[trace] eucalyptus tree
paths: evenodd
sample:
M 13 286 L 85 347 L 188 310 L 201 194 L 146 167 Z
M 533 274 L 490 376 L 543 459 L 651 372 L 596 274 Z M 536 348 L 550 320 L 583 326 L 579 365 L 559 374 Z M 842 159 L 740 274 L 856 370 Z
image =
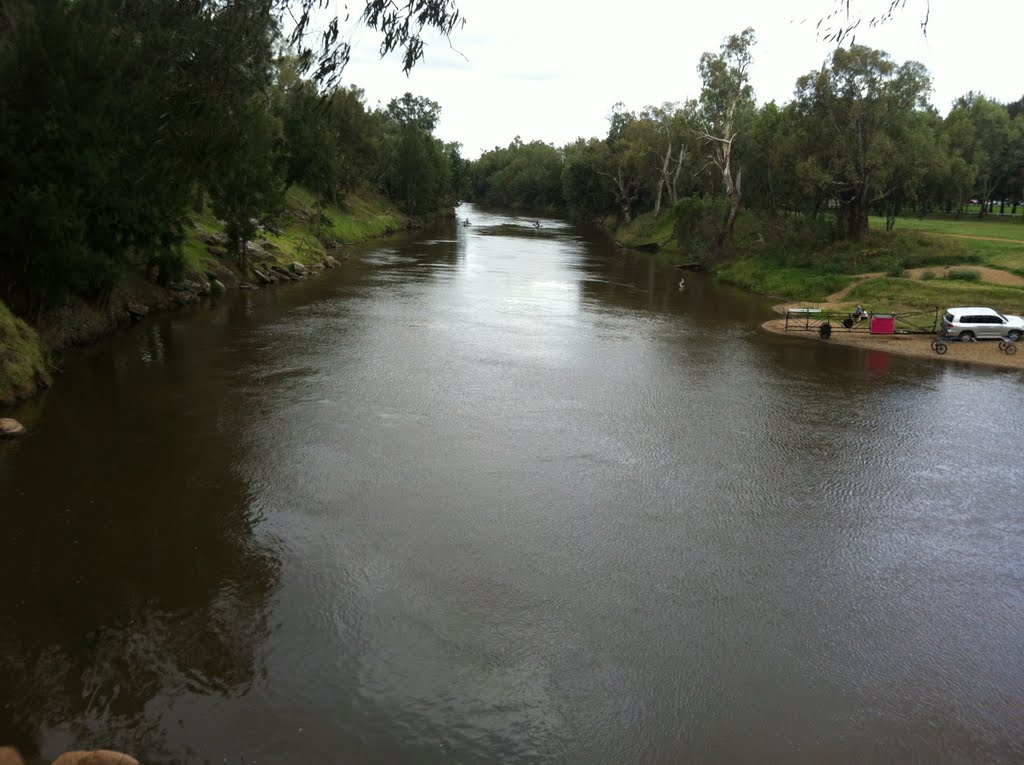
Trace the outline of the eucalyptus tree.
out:
M 491 189 L 501 189 L 505 203 L 521 207 L 550 208 L 563 206 L 561 182 L 562 166 L 562 154 L 552 145 L 539 141 L 523 142 L 517 138 L 510 147 L 510 161 L 492 177 Z
M 281 137 L 267 110 L 275 52 L 283 29 L 302 69 L 325 87 L 337 78 L 350 52 L 335 19 L 319 39 L 311 42 L 312 11 L 329 3 L 319 0 L 0 0 L 0 215 L 20 223 L 0 231 L 0 292 L 19 313 L 35 315 L 72 293 L 103 302 L 126 265 L 140 261 L 155 268 L 163 281 L 182 271 L 181 244 L 188 206 L 202 201 L 204 190 L 226 195 L 215 200 L 219 209 L 251 209 L 259 194 L 238 205 L 240 189 L 265 178 L 267 203 L 278 188 L 274 153 L 269 168 L 252 166 L 252 148 Z M 381 52 L 401 51 L 406 72 L 423 56 L 425 29 L 449 35 L 462 20 L 452 0 L 367 0 L 359 22 L 381 33 Z
M 778 210 L 779 206 L 787 202 L 793 207 L 792 191 L 797 185 L 786 175 L 794 159 L 792 152 L 786 153 L 791 142 L 792 111 L 778 107 L 773 100 L 759 109 L 747 134 L 746 188 L 748 206 L 755 205 L 772 213 Z
M 607 178 L 601 175 L 597 169 L 607 162 L 605 158 L 609 151 L 606 141 L 598 138 L 578 139 L 563 149 L 564 158 L 561 178 L 562 196 L 567 206 L 572 213 L 588 219 L 600 219 L 615 212 L 617 208 L 615 195 Z
M 518 135 L 507 147 L 495 149 L 484 153 L 469 169 L 472 198 L 494 204 L 525 208 L 564 208 L 562 180 L 563 168 L 563 153 L 551 145 L 540 141 L 524 142 Z
M 396 50 L 401 50 L 404 71 L 407 75 L 424 55 L 423 31 L 432 29 L 446 38 L 465 22 L 454 0 L 365 0 L 359 21 L 382 35 L 379 50 L 381 57 Z M 281 25 L 290 27 L 287 38 L 288 45 L 298 55 L 302 71 L 312 71 L 315 81 L 335 85 L 350 57 L 351 45 L 341 33 L 340 23 L 348 20 L 348 5 L 341 5 L 345 17 L 339 22 L 339 16 L 334 16 L 323 31 L 310 42 L 311 30 L 314 20 L 314 12 L 331 8 L 331 0 L 240 0 L 244 2 L 269 2 Z M 193 0 L 203 4 L 211 0 Z
M 661 151 L 658 126 L 648 113 L 635 114 L 626 110 L 622 103 L 616 103 L 609 118 L 610 126 L 608 137 L 604 140 L 605 148 L 593 154 L 595 172 L 605 179 L 615 199 L 619 217 L 626 223 L 631 222 L 637 209 L 646 196 L 660 188 Z
M 221 139 L 232 142 L 230 160 L 222 163 L 218 171 L 209 180 L 213 212 L 226 223 L 225 232 L 228 238 L 228 248 L 237 258 L 240 269 L 245 272 L 248 267 L 245 245 L 254 237 L 260 219 L 273 215 L 279 210 L 286 188 L 287 159 L 283 152 L 284 145 L 280 121 L 271 113 L 263 101 L 253 98 L 246 104 L 236 104 L 236 108 L 244 111 L 242 118 L 231 122 Z
M 392 99 L 385 110 L 386 123 L 384 140 L 386 145 L 384 150 L 386 187 L 392 198 L 402 203 L 407 213 L 416 215 L 435 211 L 451 194 L 451 172 L 447 151 L 443 142 L 433 136 L 433 131 L 440 117 L 440 105 L 428 98 L 407 93 L 401 97 Z
M 836 210 L 838 235 L 857 241 L 868 232 L 868 211 L 918 178 L 913 168 L 913 146 L 922 144 L 912 139 L 922 127 L 918 112 L 926 107 L 930 84 L 929 73 L 917 62 L 908 62 L 897 66 L 885 52 L 854 45 L 847 49 L 837 48 L 821 70 L 807 74 L 798 80 L 795 104 L 800 120 L 804 159 L 800 164 L 800 174 L 808 186 L 829 200 Z
M 1021 118 L 1011 119 L 1008 107 L 972 91 L 957 99 L 946 121 L 958 139 L 958 147 L 967 157 L 976 170 L 974 192 L 981 202 L 980 215 L 984 215 L 991 211 L 992 197 L 1011 177 L 1015 176 L 1022 159 L 1022 143 Z
M 702 82 L 702 89 L 699 101 L 700 128 L 699 133 L 709 150 L 708 160 L 720 174 L 725 195 L 728 201 L 728 209 L 714 247 L 716 253 L 721 252 L 731 237 L 742 199 L 742 168 L 736 160 L 737 144 L 741 123 L 749 123 L 755 107 L 749 71 L 752 60 L 751 49 L 756 42 L 753 29 L 748 28 L 739 34 L 726 37 L 718 53 L 705 52 L 701 57 L 698 69 Z
M 670 205 L 674 206 L 679 198 L 682 184 L 690 180 L 692 173 L 694 134 L 696 123 L 696 102 L 691 100 L 681 106 L 676 103 L 666 103 L 659 107 L 647 107 L 641 114 L 641 118 L 650 122 L 654 128 L 651 139 L 660 156 L 655 177 L 654 213 L 657 218 L 660 214 L 663 195 L 667 192 Z
M 852 44 L 858 29 L 863 26 L 870 29 L 887 24 L 893 20 L 897 15 L 906 10 L 908 0 L 877 0 L 869 4 L 861 0 L 829 0 L 830 11 L 819 19 L 816 26 L 817 35 L 827 42 L 834 42 L 838 47 L 849 39 Z M 913 5 L 922 34 L 926 35 L 931 13 L 931 0 L 917 0 Z

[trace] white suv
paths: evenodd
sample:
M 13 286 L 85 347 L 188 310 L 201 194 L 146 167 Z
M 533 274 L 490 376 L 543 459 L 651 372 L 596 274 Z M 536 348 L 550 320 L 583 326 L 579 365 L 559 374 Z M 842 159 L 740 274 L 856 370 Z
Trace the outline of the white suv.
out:
M 942 332 L 948 336 L 967 340 L 978 338 L 1004 338 L 1015 342 L 1024 335 L 1024 317 L 999 313 L 991 308 L 981 307 L 955 307 L 948 309 L 942 319 Z

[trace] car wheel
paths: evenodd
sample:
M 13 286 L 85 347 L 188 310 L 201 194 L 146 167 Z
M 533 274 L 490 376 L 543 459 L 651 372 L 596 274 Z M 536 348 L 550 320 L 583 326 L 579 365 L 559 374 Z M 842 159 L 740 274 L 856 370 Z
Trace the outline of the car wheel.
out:
M 960 333 L 959 338 L 963 341 L 971 342 L 975 340 L 975 334 L 970 331 L 965 331 Z
M 1021 339 L 1022 334 L 1019 330 L 1013 330 L 1007 333 L 1007 338 L 1012 342 L 1016 342 Z

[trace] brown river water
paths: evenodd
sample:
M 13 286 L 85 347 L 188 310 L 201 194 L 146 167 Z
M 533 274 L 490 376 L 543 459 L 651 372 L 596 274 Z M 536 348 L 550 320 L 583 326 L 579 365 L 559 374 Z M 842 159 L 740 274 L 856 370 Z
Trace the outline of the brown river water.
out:
M 148 763 L 527 762 L 1020 762 L 1024 757 L 1024 488 L 1022 374 L 914 359 L 767 334 L 758 326 L 772 314 L 769 302 L 688 275 L 620 251 L 585 229 L 462 207 L 458 216 L 473 221 L 354 251 L 342 267 L 299 285 L 227 295 L 219 304 L 153 319 L 69 359 L 56 388 L 5 413 L 30 427 L 29 436 L 0 446 L 0 738 L 42 762 L 69 747 L 106 746 L 132 752 Z

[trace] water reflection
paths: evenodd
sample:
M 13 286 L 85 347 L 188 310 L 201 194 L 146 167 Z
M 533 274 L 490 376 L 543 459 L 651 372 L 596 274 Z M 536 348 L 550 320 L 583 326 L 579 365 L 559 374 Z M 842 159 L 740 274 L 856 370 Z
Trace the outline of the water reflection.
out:
M 188 694 L 236 696 L 246 693 L 261 673 L 259 651 L 269 632 L 267 601 L 277 584 L 280 562 L 270 542 L 257 534 L 245 491 L 234 470 L 236 406 L 241 403 L 223 399 L 217 383 L 216 342 L 198 348 L 194 334 L 184 339 L 174 322 L 151 322 L 118 339 L 119 353 L 93 349 L 77 365 L 73 382 L 47 394 L 29 437 L 12 447 L 1 445 L 3 498 L 0 520 L 8 534 L 0 561 L 0 599 L 5 605 L 0 641 L 0 741 L 17 744 L 27 755 L 52 757 L 63 746 L 110 746 L 154 756 L 167 749 L 165 739 L 176 701 Z M 190 381 L 190 370 L 205 368 L 208 376 Z

